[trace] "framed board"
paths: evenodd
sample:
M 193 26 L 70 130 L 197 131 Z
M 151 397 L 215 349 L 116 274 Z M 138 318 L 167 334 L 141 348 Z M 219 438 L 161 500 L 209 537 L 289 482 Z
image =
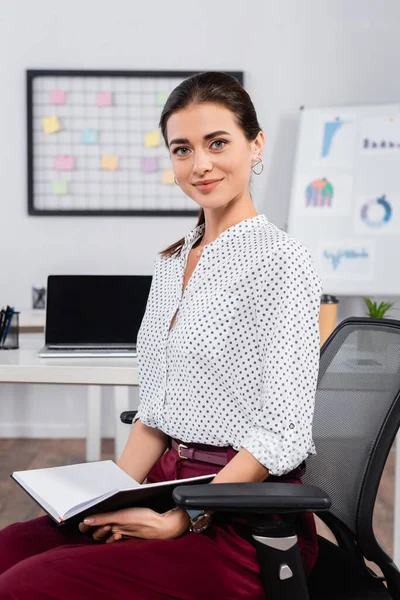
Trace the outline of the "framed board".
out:
M 396 274 L 400 252 L 400 104 L 392 104 L 341 106 L 301 109 L 300 124 L 289 213 L 288 232 L 302 242 L 310 250 L 316 268 L 323 281 L 324 294 L 359 296 L 365 295 L 400 296 L 400 279 Z
M 158 125 L 163 106 L 170 92 L 186 78 L 196 73 L 187 71 L 131 71 L 27 70 L 27 126 L 28 214 L 36 216 L 123 216 L 127 215 L 148 216 L 188 216 L 197 214 L 192 201 L 175 185 L 168 151 L 165 146 Z M 242 83 L 243 72 L 229 72 Z

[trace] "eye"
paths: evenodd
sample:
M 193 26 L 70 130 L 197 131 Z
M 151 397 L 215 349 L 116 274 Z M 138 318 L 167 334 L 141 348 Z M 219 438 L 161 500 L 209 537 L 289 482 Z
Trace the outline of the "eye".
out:
M 180 156 L 185 156 L 188 154 L 189 150 L 188 148 L 184 147 L 178 147 L 173 150 L 173 154 Z
M 212 142 L 211 147 L 212 147 L 217 150 L 223 149 L 227 142 L 228 141 L 220 139 L 222 140 L 216 140 Z

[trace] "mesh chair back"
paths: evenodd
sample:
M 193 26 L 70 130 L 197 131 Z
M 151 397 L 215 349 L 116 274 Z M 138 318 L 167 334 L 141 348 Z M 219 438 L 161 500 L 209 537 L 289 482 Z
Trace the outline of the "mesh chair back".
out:
M 386 457 L 391 445 L 393 436 L 382 439 L 382 431 L 388 414 L 397 400 L 400 388 L 400 321 L 361 319 L 354 318 L 344 321 L 322 347 L 314 417 L 313 433 L 318 455 L 308 458 L 304 483 L 319 486 L 329 494 L 332 500 L 331 514 L 343 521 L 356 536 L 357 515 L 366 474 L 376 451 L 378 439 L 382 455 L 382 444 L 387 446 L 384 450 Z

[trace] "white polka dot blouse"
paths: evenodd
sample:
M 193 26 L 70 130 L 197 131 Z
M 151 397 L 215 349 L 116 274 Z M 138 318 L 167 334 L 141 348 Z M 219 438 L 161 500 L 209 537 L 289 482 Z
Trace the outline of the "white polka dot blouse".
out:
M 161 430 L 172 437 L 188 443 L 200 443 L 246 449 L 274 475 L 280 476 L 293 470 L 310 454 L 316 453 L 312 438 L 312 425 L 319 360 L 319 318 L 321 283 L 315 271 L 309 254 L 302 244 L 269 222 L 263 213 L 225 229 L 212 243 L 207 243 L 182 296 L 183 278 L 189 251 L 204 230 L 204 224 L 194 228 L 186 236 L 180 256 L 156 257 L 149 297 L 137 340 L 140 393 L 140 404 L 137 416 L 144 424 Z M 170 323 L 177 310 L 176 319 L 170 331 Z

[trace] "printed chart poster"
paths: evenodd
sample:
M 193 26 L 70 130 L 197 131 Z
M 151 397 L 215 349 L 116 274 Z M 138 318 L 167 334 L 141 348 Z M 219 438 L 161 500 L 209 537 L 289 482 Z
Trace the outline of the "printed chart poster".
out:
M 317 270 L 323 279 L 358 280 L 368 281 L 372 280 L 374 271 L 375 245 L 374 240 L 362 240 L 356 241 L 351 238 L 347 240 L 320 242 L 318 246 L 317 265 Z
M 370 155 L 372 156 L 394 154 L 400 154 L 400 115 L 395 116 L 383 116 L 369 117 L 362 120 L 360 129 L 361 137 L 361 153 L 365 156 Z
M 354 231 L 356 235 L 364 235 L 383 236 L 398 235 L 400 232 L 400 196 L 395 196 L 388 194 L 376 194 L 376 195 L 356 197 L 354 217 Z
M 328 114 L 324 115 L 320 122 L 319 127 L 317 154 L 315 164 L 347 168 L 352 168 L 355 155 L 356 145 L 356 116 L 348 114 Z
M 347 175 L 336 175 L 330 176 L 305 174 L 298 176 L 294 192 L 293 207 L 296 214 L 303 216 L 347 216 L 352 214 L 353 210 L 353 202 L 352 191 L 353 181 L 351 177 Z

